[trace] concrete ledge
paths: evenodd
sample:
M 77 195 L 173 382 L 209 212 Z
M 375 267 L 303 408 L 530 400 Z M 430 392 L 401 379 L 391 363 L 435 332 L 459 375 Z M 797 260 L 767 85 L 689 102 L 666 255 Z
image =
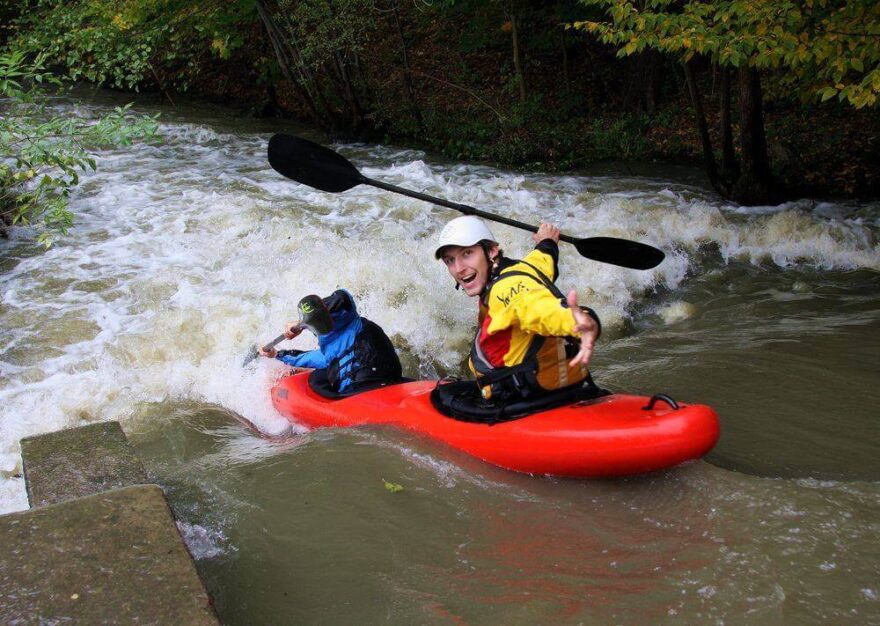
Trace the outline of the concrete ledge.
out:
M 0 517 L 0 624 L 218 624 L 210 599 L 197 574 L 193 561 L 181 538 L 161 488 L 154 485 L 137 485 Z
M 104 422 L 27 438 L 21 440 L 22 463 L 30 507 L 43 506 L 124 486 L 148 482 L 144 469 L 118 422 Z

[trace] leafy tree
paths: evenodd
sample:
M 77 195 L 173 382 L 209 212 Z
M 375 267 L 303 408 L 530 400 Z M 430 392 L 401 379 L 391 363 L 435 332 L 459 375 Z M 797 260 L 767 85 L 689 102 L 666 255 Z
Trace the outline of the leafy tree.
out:
M 22 52 L 0 54 L 0 166 L 0 227 L 31 224 L 42 226 L 38 240 L 48 247 L 58 235 L 66 233 L 74 218 L 68 207 L 69 194 L 79 181 L 79 173 L 97 169 L 92 151 L 154 137 L 157 127 L 156 119 L 147 117 L 134 118 L 125 106 L 95 120 L 51 116 L 46 109 L 46 94 L 42 86 L 61 86 L 61 81 L 45 69 L 45 56 L 29 63 Z
M 509 51 L 512 72 L 510 86 L 515 92 L 521 105 L 526 104 L 532 94 L 528 86 L 527 55 L 532 49 L 543 51 L 550 49 L 559 49 L 562 54 L 562 66 L 563 82 L 567 78 L 568 72 L 564 35 L 564 31 L 559 27 L 570 12 L 572 3 L 568 0 L 558 0 L 554 2 L 530 0 L 438 0 L 433 6 L 447 14 L 447 18 L 467 25 L 461 28 L 461 47 L 467 51 L 483 47 L 494 47 L 506 38 L 505 45 Z
M 372 111 L 374 93 L 370 83 L 370 75 L 363 58 L 365 47 L 375 34 L 379 20 L 392 20 L 397 17 L 396 4 L 378 9 L 376 0 L 256 0 L 260 18 L 272 44 L 276 59 L 283 74 L 306 107 L 312 120 L 324 128 L 358 134 L 365 130 Z
M 723 194 L 747 203 L 760 203 L 777 198 L 770 170 L 763 124 L 761 74 L 778 69 L 782 75 L 781 81 L 806 97 L 826 99 L 835 97 L 856 107 L 876 106 L 880 91 L 880 3 L 870 0 L 808 0 L 801 2 L 770 0 L 642 0 L 583 0 L 584 4 L 604 8 L 610 21 L 576 21 L 572 27 L 592 33 L 602 41 L 617 46 L 619 56 L 626 56 L 646 50 L 656 50 L 680 60 L 683 64 L 704 148 L 710 181 Z M 723 168 L 721 176 L 716 169 L 700 97 L 692 74 L 693 60 L 704 58 L 727 74 L 726 68 L 734 68 L 738 76 L 740 115 L 740 165 Z M 732 154 L 732 147 L 725 144 L 722 149 L 727 160 Z M 722 111 L 722 124 L 730 125 L 730 116 Z M 724 171 L 737 179 L 725 181 Z M 722 128 L 722 136 L 727 138 L 730 128 Z
M 835 96 L 858 108 L 877 105 L 880 89 L 880 4 L 872 0 L 808 0 L 801 2 L 770 0 L 724 0 L 719 2 L 666 0 L 648 0 L 641 8 L 630 0 L 583 0 L 586 4 L 604 7 L 612 19 L 611 23 L 583 21 L 574 23 L 574 28 L 582 28 L 599 36 L 603 41 L 620 46 L 621 57 L 650 48 L 689 60 L 696 54 L 706 55 L 716 64 L 737 67 L 745 65 L 759 69 L 783 69 L 801 91 L 826 100 Z
M 185 90 L 192 79 L 198 76 L 202 63 L 213 55 L 225 59 L 246 43 L 247 25 L 256 23 L 257 17 L 255 0 L 197 3 L 187 0 L 36 0 L 30 10 L 24 13 L 18 21 L 19 33 L 10 44 L 10 48 L 34 54 L 44 54 L 75 80 L 85 80 L 118 88 L 136 89 L 146 85 L 155 85 L 164 90 L 168 87 Z M 170 78 L 167 86 L 162 75 Z

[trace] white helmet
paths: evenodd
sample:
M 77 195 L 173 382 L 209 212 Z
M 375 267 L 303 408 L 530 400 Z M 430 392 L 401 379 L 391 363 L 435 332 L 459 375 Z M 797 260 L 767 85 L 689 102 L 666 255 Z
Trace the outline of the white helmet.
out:
M 488 241 L 494 244 L 498 243 L 493 234 L 482 220 L 473 215 L 466 215 L 452 220 L 445 225 L 440 234 L 435 252 L 435 258 L 439 259 L 444 248 L 449 246 L 466 247 L 475 245 L 482 241 Z

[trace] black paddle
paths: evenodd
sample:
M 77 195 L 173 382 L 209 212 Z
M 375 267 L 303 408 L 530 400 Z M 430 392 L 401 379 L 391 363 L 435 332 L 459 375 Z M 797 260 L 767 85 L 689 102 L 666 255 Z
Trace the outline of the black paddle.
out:
M 452 202 L 365 177 L 345 158 L 329 148 L 305 139 L 284 134 L 276 134 L 270 139 L 268 147 L 268 160 L 273 169 L 288 178 L 305 185 L 327 192 L 343 192 L 362 183 L 446 207 L 468 215 L 472 215 L 537 233 L 538 227 L 482 211 L 467 205 Z M 661 250 L 639 242 L 609 237 L 575 238 L 562 234 L 560 239 L 574 245 L 582 256 L 597 261 L 634 269 L 647 270 L 655 267 L 661 263 L 665 256 Z

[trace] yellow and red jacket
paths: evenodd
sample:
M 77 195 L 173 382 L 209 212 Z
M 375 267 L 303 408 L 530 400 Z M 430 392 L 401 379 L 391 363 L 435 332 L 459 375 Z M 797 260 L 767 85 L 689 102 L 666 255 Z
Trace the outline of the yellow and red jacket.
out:
M 571 367 L 567 364 L 577 351 L 579 336 L 574 332 L 575 321 L 563 295 L 553 283 L 558 275 L 557 263 L 558 248 L 556 243 L 548 239 L 543 241 L 521 261 L 503 258 L 493 272 L 480 298 L 479 323 L 471 351 L 470 366 L 482 387 L 485 398 L 500 394 L 505 399 L 512 396 L 527 397 L 532 394 L 557 389 L 582 382 L 590 375 L 584 366 Z M 594 313 L 587 308 L 588 313 L 598 321 Z

